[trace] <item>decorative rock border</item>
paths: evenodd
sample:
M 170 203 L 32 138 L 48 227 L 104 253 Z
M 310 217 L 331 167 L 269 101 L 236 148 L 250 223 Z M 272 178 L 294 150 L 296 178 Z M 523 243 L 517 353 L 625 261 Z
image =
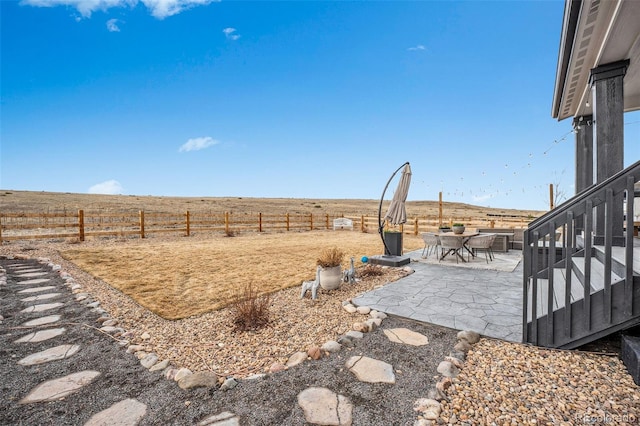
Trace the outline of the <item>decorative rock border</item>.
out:
M 336 340 L 330 340 L 324 343 L 320 346 L 312 345 L 304 351 L 297 352 L 291 355 L 284 364 L 277 362 L 271 365 L 269 369 L 269 373 L 276 373 L 298 365 L 309 360 L 317 360 L 330 355 L 339 351 L 344 347 L 353 347 L 356 340 L 363 338 L 365 333 L 375 331 L 387 317 L 385 313 L 374 310 L 366 306 L 355 307 L 350 300 L 342 302 L 343 309 L 352 314 L 367 315 L 368 317 L 362 321 L 354 322 L 352 329 L 340 337 Z
M 426 398 L 421 398 L 415 401 L 413 408 L 419 415 L 413 426 L 429 426 L 439 424 L 438 422 L 442 409 L 440 401 L 448 400 L 445 392 L 452 384 L 452 378 L 456 377 L 464 366 L 466 355 L 471 348 L 475 344 L 480 340 L 480 336 L 477 332 L 467 330 L 456 333 L 458 340 L 453 349 L 437 367 L 437 372 L 442 376 L 433 388 L 428 391 Z

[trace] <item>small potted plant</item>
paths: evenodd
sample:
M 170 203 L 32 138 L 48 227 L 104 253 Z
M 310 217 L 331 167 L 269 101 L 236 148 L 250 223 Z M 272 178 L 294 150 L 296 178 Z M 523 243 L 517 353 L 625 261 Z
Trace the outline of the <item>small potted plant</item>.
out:
M 454 223 L 452 226 L 453 233 L 456 234 L 460 234 L 464 233 L 465 229 L 465 225 L 462 223 Z
M 341 265 L 345 255 L 344 252 L 336 247 L 322 250 L 316 262 L 321 268 L 319 276 L 320 280 L 320 286 L 326 290 L 330 290 L 337 289 L 340 285 L 342 277 Z
M 450 227 L 445 225 L 440 225 L 438 229 L 438 232 L 441 233 L 451 232 L 451 228 Z

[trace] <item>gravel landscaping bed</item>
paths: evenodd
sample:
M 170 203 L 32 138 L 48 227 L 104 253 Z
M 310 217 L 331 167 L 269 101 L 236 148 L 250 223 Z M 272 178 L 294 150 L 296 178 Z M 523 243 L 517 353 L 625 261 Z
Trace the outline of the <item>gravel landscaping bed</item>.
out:
M 166 379 L 162 371 L 149 371 L 110 336 L 98 329 L 99 313 L 75 300 L 75 295 L 68 290 L 56 300 L 63 302 L 62 319 L 58 326 L 66 328 L 65 334 L 49 341 L 17 345 L 16 339 L 29 331 L 21 324 L 37 316 L 32 314 L 7 315 L 0 325 L 0 358 L 0 374 L 4 377 L 0 402 L 0 424 L 25 425 L 83 425 L 94 415 L 128 398 L 134 398 L 148 409 L 140 425 L 194 425 L 212 415 L 228 411 L 238 417 L 242 425 L 305 425 L 305 417 L 298 401 L 299 394 L 312 386 L 331 389 L 347 398 L 353 405 L 353 425 L 367 425 L 412 424 L 418 416 L 413 409 L 414 402 L 425 395 L 436 383 L 438 362 L 448 354 L 457 339 L 454 330 L 392 318 L 384 319 L 384 328 L 409 328 L 427 337 L 430 343 L 424 347 L 393 343 L 379 328 L 333 354 L 273 373 L 251 379 L 239 379 L 237 386 L 228 391 L 222 391 L 219 386 L 182 389 L 172 380 Z M 81 370 L 97 370 L 100 375 L 80 391 L 50 402 L 20 404 L 28 393 L 41 383 Z M 394 367 L 395 383 L 366 383 L 359 380 L 344 365 L 352 356 L 365 356 L 386 361 Z M 17 361 L 28 355 L 63 342 L 80 344 L 83 348 L 71 358 L 29 367 L 21 367 Z M 15 293 L 16 283 L 0 287 L 2 312 L 19 312 L 25 305 Z M 50 272 L 48 284 L 63 289 L 62 279 L 56 272 Z M 197 353 L 206 355 L 207 347 L 197 347 Z M 36 266 L 37 261 L 24 260 Z

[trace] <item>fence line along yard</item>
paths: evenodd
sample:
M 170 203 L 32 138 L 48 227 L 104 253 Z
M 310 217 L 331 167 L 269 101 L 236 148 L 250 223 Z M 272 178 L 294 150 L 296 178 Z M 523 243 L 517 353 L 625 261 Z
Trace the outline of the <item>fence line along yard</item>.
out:
M 129 212 L 95 212 L 87 213 L 83 209 L 76 212 L 42 213 L 0 213 L 0 243 L 13 240 L 73 238 L 83 242 L 87 237 L 114 236 L 118 237 L 137 236 L 141 238 L 154 233 L 180 233 L 187 236 L 199 232 L 221 232 L 229 235 L 240 232 L 274 232 L 327 230 L 332 229 L 333 220 L 342 217 L 353 220 L 353 230 L 364 232 L 378 232 L 378 215 L 352 215 L 321 213 L 275 213 L 205 212 L 162 213 L 139 211 L 135 213 Z M 441 224 L 464 223 L 467 227 L 502 228 L 524 228 L 535 218 L 528 216 L 486 214 L 486 217 L 459 217 L 446 219 L 436 216 L 427 216 L 408 218 L 406 224 L 401 227 L 403 232 L 417 235 L 421 232 L 433 231 Z

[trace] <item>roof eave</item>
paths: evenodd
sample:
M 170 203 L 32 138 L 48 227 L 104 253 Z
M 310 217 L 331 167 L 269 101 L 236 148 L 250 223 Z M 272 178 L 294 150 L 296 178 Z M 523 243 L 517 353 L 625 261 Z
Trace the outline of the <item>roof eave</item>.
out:
M 565 9 L 563 18 L 562 33 L 559 47 L 558 62 L 552 109 L 552 118 L 558 118 L 560 114 L 560 110 L 570 61 L 582 4 L 582 0 L 567 0 L 565 4 Z

